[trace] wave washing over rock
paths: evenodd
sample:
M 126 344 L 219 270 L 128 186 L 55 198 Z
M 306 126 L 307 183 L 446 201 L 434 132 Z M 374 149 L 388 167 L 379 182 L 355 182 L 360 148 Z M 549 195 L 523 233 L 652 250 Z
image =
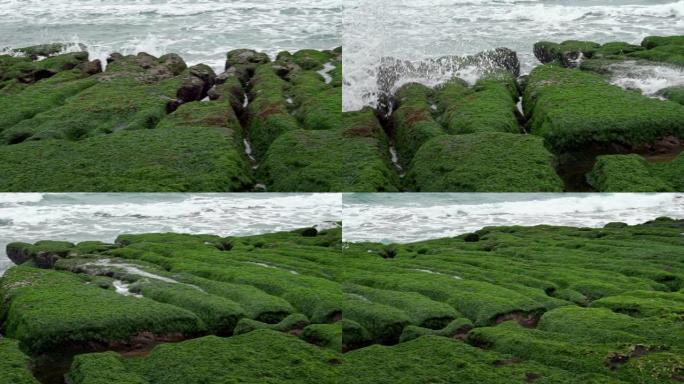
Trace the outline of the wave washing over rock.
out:
M 379 66 L 383 58 L 390 57 L 402 60 L 416 61 L 445 56 L 463 56 L 502 47 L 518 52 L 522 73 L 528 73 L 538 62 L 532 53 L 532 45 L 539 40 L 588 40 L 604 43 L 612 41 L 638 42 L 648 35 L 672 35 L 684 31 L 684 0 L 604 0 L 582 1 L 534 0 L 519 1 L 475 0 L 398 1 L 354 0 L 345 4 L 343 45 L 346 51 L 344 62 L 344 111 L 357 110 L 367 105 L 375 106 L 380 93 Z M 424 84 L 430 84 L 433 79 L 426 79 Z
M 11 264 L 5 255 L 5 246 L 12 241 L 34 242 L 39 240 L 56 239 L 78 242 L 93 240 L 111 242 L 122 233 L 160 232 L 211 233 L 223 236 L 238 236 L 293 229 L 315 224 L 322 230 L 341 220 L 341 196 L 329 194 L 308 194 L 304 195 L 274 194 L 263 196 L 252 194 L 197 194 L 193 195 L 161 194 L 0 194 L 0 274 Z
M 271 0 L 258 1 L 252 0 L 222 1 L 218 0 L 142 0 L 92 1 L 78 0 L 65 2 L 58 0 L 38 1 L 0 0 L 0 47 L 16 47 L 40 44 L 50 41 L 64 41 L 84 44 L 93 59 L 105 60 L 111 53 L 136 54 L 143 51 L 158 57 L 168 53 L 178 53 L 191 64 L 206 63 L 216 70 L 222 68 L 225 52 L 236 48 L 249 47 L 266 52 L 273 57 L 282 50 L 323 49 L 339 46 L 342 33 L 342 5 L 340 0 L 295 1 Z
M 561 196 L 553 194 L 426 194 L 391 195 L 385 194 L 352 194 L 344 196 L 343 220 L 344 224 L 343 238 L 345 242 L 364 242 L 405 243 L 461 235 L 488 226 L 510 226 L 514 225 L 529 226 L 545 224 L 550 225 L 593 227 L 601 227 L 610 222 L 619 221 L 636 224 L 661 216 L 684 219 L 684 194 L 565 194 Z
M 341 160 L 346 151 L 332 144 L 342 141 L 341 112 L 341 49 L 282 51 L 272 60 L 268 54 L 251 49 L 237 49 L 224 53 L 225 63 L 218 73 L 206 64 L 188 65 L 181 56 L 171 53 L 157 57 L 143 52 L 133 55 L 114 53 L 108 56 L 106 71 L 100 59 L 90 60 L 88 53 L 70 45 L 55 43 L 14 49 L 0 57 L 0 174 L 0 191 L 143 192 L 147 191 L 216 192 L 268 191 L 275 192 L 316 192 L 341 191 L 345 186 Z M 357 145 L 352 139 L 342 143 L 350 148 Z
M 449 192 L 672 192 L 684 190 L 683 168 L 684 164 L 684 76 L 684 36 L 648 36 L 637 44 L 622 42 L 601 43 L 581 40 L 537 41 L 528 49 L 540 63 L 530 73 L 521 76 L 520 54 L 504 47 L 465 56 L 448 56 L 412 61 L 382 57 L 373 78 L 377 86 L 372 96 L 375 106 L 343 113 L 356 129 L 374 127 L 379 142 L 376 146 L 377 174 L 395 174 L 376 184 L 376 191 Z

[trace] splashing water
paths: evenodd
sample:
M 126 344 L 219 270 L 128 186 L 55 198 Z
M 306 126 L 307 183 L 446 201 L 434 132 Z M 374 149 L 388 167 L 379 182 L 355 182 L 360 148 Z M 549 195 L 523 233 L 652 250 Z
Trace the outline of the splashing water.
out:
M 464 56 L 504 46 L 516 51 L 520 60 L 522 73 L 527 73 L 538 63 L 532 52 L 533 43 L 542 40 L 561 41 L 573 39 L 599 42 L 624 41 L 637 44 L 648 35 L 679 35 L 684 28 L 684 0 L 438 0 L 422 1 L 400 0 L 349 0 L 345 3 L 343 44 L 345 48 L 343 71 L 343 107 L 345 111 L 357 110 L 367 105 L 375 106 L 380 94 L 378 83 L 378 67 L 382 58 L 391 57 L 412 62 L 444 56 Z M 406 79 L 398 82 L 417 81 L 430 85 L 441 82 L 453 75 L 466 76 L 463 72 L 456 74 L 445 72 L 443 77 Z M 479 75 L 475 69 L 472 73 L 475 80 Z
M 182 56 L 189 65 L 204 63 L 217 70 L 223 70 L 226 51 L 238 48 L 250 48 L 265 52 L 272 56 L 283 50 L 295 51 L 304 48 L 329 49 L 339 46 L 342 32 L 342 0 L 318 0 L 314 2 L 302 0 L 124 0 L 102 1 L 70 0 L 0 0 L 0 47 L 20 47 L 53 42 L 71 42 L 84 44 L 91 55 L 91 59 L 99 59 L 103 62 L 113 51 L 132 55 L 142 51 L 158 56 L 168 53 L 176 53 Z
M 319 74 L 322 76 L 326 84 L 330 84 L 334 78 L 328 73 L 336 68 L 332 63 L 329 62 L 324 64 L 324 68 L 317 72 Z
M 345 194 L 343 198 L 344 203 L 343 214 L 344 227 L 343 240 L 349 242 L 373 241 L 387 243 L 404 243 L 453 236 L 478 230 L 486 226 L 529 225 L 547 224 L 586 227 L 601 227 L 609 222 L 619 221 L 634 225 L 662 216 L 684 219 L 684 194 L 661 193 L 657 194 L 559 194 L 541 193 L 537 194 L 493 193 L 420 193 L 398 194 L 375 193 L 371 194 Z
M 217 194 L 91 194 L 54 194 L 44 193 L 22 194 L 0 194 L 0 275 L 13 264 L 5 255 L 6 245 L 11 242 L 20 241 L 31 243 L 48 239 L 77 242 L 91 240 L 110 242 L 123 233 L 175 232 L 180 233 L 206 233 L 224 236 L 241 236 L 290 230 L 318 225 L 322 228 L 334 227 L 341 219 L 341 194 L 283 194 L 277 193 L 266 195 L 255 193 Z
M 641 91 L 642 94 L 652 97 L 659 97 L 658 93 L 665 88 L 684 85 L 684 68 L 665 65 L 657 65 L 637 63 L 636 61 L 627 61 L 627 62 L 610 65 L 609 69 L 612 74 L 610 82 L 625 89 L 633 89 Z

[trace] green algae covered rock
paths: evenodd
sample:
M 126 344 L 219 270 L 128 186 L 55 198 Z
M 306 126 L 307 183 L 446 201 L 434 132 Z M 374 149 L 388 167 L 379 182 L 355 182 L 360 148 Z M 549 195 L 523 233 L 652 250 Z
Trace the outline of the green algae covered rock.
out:
M 269 324 L 247 318 L 242 318 L 235 328 L 235 334 L 241 334 L 250 332 L 259 329 L 269 329 L 281 332 L 296 332 L 300 331 L 309 325 L 310 323 L 309 319 L 304 314 L 293 314 L 274 324 Z
M 97 354 L 86 354 L 76 356 L 67 377 L 69 381 L 74 384 L 106 384 L 110 383 L 125 384 L 149 384 L 149 381 L 136 373 L 127 370 L 125 363 L 119 354 L 114 352 L 105 352 Z
M 433 329 L 410 325 L 404 328 L 400 337 L 400 342 L 406 342 L 418 338 L 422 336 L 431 335 L 453 338 L 458 337 L 463 337 L 473 326 L 472 322 L 468 319 L 464 318 L 460 318 L 451 322 L 442 329 Z
M 218 128 L 192 127 L 154 129 L 139 131 L 126 131 L 94 137 L 74 142 L 66 140 L 51 140 L 31 141 L 9 146 L 0 146 L 0 173 L 4 176 L 0 181 L 0 191 L 83 191 L 133 192 L 190 191 L 240 191 L 246 189 L 250 179 L 245 174 L 236 154 L 235 141 L 230 130 Z
M 442 383 L 474 382 L 485 383 L 527 383 L 537 381 L 548 383 L 585 383 L 590 382 L 619 383 L 619 381 L 593 381 L 586 375 L 578 376 L 571 372 L 556 368 L 548 367 L 533 361 L 522 361 L 505 354 L 481 350 L 461 342 L 438 336 L 425 336 L 414 340 L 391 347 L 373 346 L 350 352 L 344 356 L 346 361 L 342 366 L 342 374 L 345 383 L 412 383 L 419 382 Z M 381 370 L 377 369 L 378 365 L 385 368 Z
M 252 87 L 252 95 L 248 110 L 250 121 L 248 128 L 249 136 L 256 154 L 263 156 L 273 141 L 284 133 L 298 129 L 297 121 L 288 111 L 285 98 L 285 87 L 289 85 L 277 75 L 270 64 L 263 64 L 256 68 L 254 76 L 251 81 Z
M 369 109 L 363 112 L 345 113 L 344 121 L 345 129 L 305 130 L 298 130 L 286 133 L 277 138 L 270 147 L 258 172 L 265 181 L 270 191 L 316 191 L 323 192 L 346 191 L 397 191 L 397 175 L 391 171 L 389 161 L 381 150 L 387 147 L 386 138 L 379 124 Z
M 598 190 L 604 192 L 669 192 L 675 190 L 668 180 L 661 178 L 641 156 L 633 154 L 631 155 L 616 155 L 600 156 L 588 177 L 591 184 Z
M 445 133 L 440 124 L 436 122 L 433 116 L 432 102 L 430 100 L 433 91 L 428 87 L 418 83 L 410 83 L 401 87 L 395 94 L 395 101 L 399 107 L 393 112 L 392 117 L 394 125 L 396 146 L 398 151 L 399 157 L 405 167 L 409 165 L 411 160 L 417 151 L 427 140 Z
M 650 36 L 643 39 L 641 44 L 644 48 L 650 49 L 661 46 L 676 45 L 680 46 L 684 46 L 684 36 L 680 35 L 681 36 Z
M 540 138 L 508 133 L 487 132 L 473 134 L 436 137 L 423 145 L 417 153 L 407 176 L 417 191 L 429 192 L 448 191 L 455 192 L 538 191 L 555 192 L 563 190 L 563 184 L 552 166 L 553 159 Z
M 38 384 L 38 381 L 34 378 L 29 370 L 29 357 L 24 354 L 20 349 L 17 341 L 5 338 L 0 338 L 0 383 L 5 384 Z
M 399 177 L 390 160 L 388 139 L 374 113 L 370 108 L 365 108 L 360 111 L 343 113 L 343 139 L 345 143 L 342 150 L 343 162 L 343 192 L 395 192 L 399 190 Z
M 648 163 L 639 155 L 633 154 L 631 155 L 608 155 L 599 157 L 592 171 L 588 176 L 589 181 L 598 191 L 611 192 L 665 192 L 678 191 L 684 189 L 684 177 L 682 172 L 684 168 L 684 155 L 681 154 L 671 161 Z
M 552 64 L 536 67 L 531 73 L 525 91 L 525 115 L 531 117 L 529 124 L 532 133 L 544 137 L 548 147 L 555 151 L 567 151 L 580 149 L 585 146 L 596 143 L 614 143 L 632 145 L 652 142 L 661 137 L 669 135 L 680 136 L 684 135 L 684 108 L 676 103 L 649 98 L 609 84 L 599 75 L 559 67 Z
M 674 86 L 663 89 L 658 92 L 659 95 L 665 98 L 678 103 L 684 105 L 684 86 Z
M 254 174 L 266 157 L 271 144 L 283 134 L 300 130 L 330 130 L 336 133 L 322 134 L 326 145 L 341 142 L 341 50 L 304 50 L 293 53 L 282 52 L 274 62 L 267 54 L 248 49 L 233 50 L 227 54 L 226 71 L 217 76 L 209 66 L 199 64 L 189 68 L 178 55 L 168 54 L 157 58 L 145 53 L 125 56 L 114 52 L 108 59 L 107 71 L 103 73 L 100 61 L 87 62 L 88 52 L 59 53 L 66 48 L 62 44 L 28 47 L 21 57 L 0 54 L 0 114 L 5 117 L 0 123 L 0 162 L 8 168 L 0 170 L 1 190 L 10 191 L 212 191 L 241 191 L 262 189 Z M 312 165 L 312 174 L 326 174 L 330 167 L 342 168 L 341 154 L 332 148 L 309 148 L 311 155 L 297 161 L 297 167 Z M 296 191 L 288 181 L 268 180 L 266 190 L 290 192 Z M 324 180 L 302 183 L 302 190 L 321 192 L 329 191 Z M 339 181 L 334 181 L 334 191 L 342 190 Z M 192 103 L 206 98 L 212 100 L 207 103 Z M 324 166 L 314 163 L 323 158 Z
M 301 337 L 309 343 L 333 350 L 339 352 L 342 350 L 342 326 L 339 322 L 332 324 L 313 324 L 308 326 L 303 329 Z
M 499 132 L 518 133 L 522 131 L 516 115 L 516 104 L 518 100 L 518 92 L 515 78 L 507 72 L 486 75 L 479 79 L 470 92 L 458 98 L 441 97 L 440 107 L 443 111 L 443 119 L 445 123 L 446 131 L 452 134 L 464 134 L 482 132 Z
M 82 343 L 108 343 L 131 338 L 142 332 L 150 332 L 157 335 L 178 334 L 190 335 L 205 331 L 205 326 L 194 314 L 179 308 L 157 303 L 152 300 L 123 296 L 111 291 L 89 285 L 75 275 L 68 273 L 24 267 L 15 267 L 6 272 L 2 279 L 0 287 L 0 295 L 6 305 L 0 313 L 0 318 L 4 320 L 3 333 L 20 341 L 23 348 L 33 353 L 48 351 L 67 344 Z
M 584 57 L 592 57 L 601 46 L 600 44 L 588 41 L 567 40 L 559 44 L 545 41 L 535 43 L 533 49 L 535 56 L 541 63 L 546 64 L 553 62 L 557 62 L 565 66 L 571 67 L 576 65 L 577 61 Z
M 279 136 L 271 145 L 258 172 L 263 176 L 272 191 L 328 192 L 344 190 L 342 168 L 343 154 L 339 145 L 342 140 L 339 130 L 295 130 Z
M 396 257 L 385 260 L 372 250 L 385 248 L 383 244 L 351 244 L 345 251 L 345 268 L 342 278 L 363 288 L 367 302 L 348 314 L 366 325 L 343 326 L 343 347 L 347 351 L 342 368 L 345 382 L 415 382 L 416 378 L 430 382 L 553 383 L 678 383 L 684 370 L 684 353 L 681 317 L 684 273 L 678 262 L 682 257 L 684 221 L 661 218 L 641 225 L 612 224 L 597 229 L 547 226 L 525 227 L 488 227 L 476 232 L 479 242 L 464 242 L 463 236 L 395 245 Z M 449 305 L 463 315 L 442 329 L 430 329 L 409 324 L 403 327 L 400 338 L 381 347 L 376 327 L 387 332 L 398 327 L 393 323 L 406 321 L 404 302 L 392 302 L 389 309 L 381 308 L 368 293 L 375 290 L 422 295 L 423 299 L 413 299 L 417 306 L 426 298 Z M 375 338 L 372 342 L 359 336 L 366 327 Z M 353 335 L 362 342 L 347 344 Z M 379 373 L 379 364 L 386 368 Z
M 311 345 L 292 336 L 268 330 L 258 330 L 246 334 L 223 339 L 211 336 L 172 345 L 165 345 L 157 347 L 147 356 L 136 362 L 121 361 L 111 354 L 96 354 L 80 356 L 72 368 L 70 375 L 75 384 L 101 383 L 102 373 L 99 368 L 111 368 L 108 374 L 124 383 L 139 384 L 186 384 L 243 382 L 248 383 L 266 382 L 274 384 L 312 382 L 324 384 L 337 383 L 339 378 L 338 367 L 342 357 L 337 353 Z

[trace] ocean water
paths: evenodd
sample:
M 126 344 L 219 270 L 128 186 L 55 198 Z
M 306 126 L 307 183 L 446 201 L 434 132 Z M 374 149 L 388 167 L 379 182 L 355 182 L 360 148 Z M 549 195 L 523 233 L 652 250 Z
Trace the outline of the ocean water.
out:
M 112 241 L 122 233 L 176 232 L 185 233 L 205 233 L 226 236 L 250 235 L 295 229 L 310 226 L 331 227 L 341 220 L 341 194 L 263 194 L 239 193 L 235 194 L 0 194 L 0 276 L 12 263 L 6 256 L 5 250 L 8 243 L 17 241 L 32 242 L 43 240 L 65 240 L 75 242 L 90 240 Z
M 342 17 L 342 0 L 159 0 L 0 0 L 0 47 L 19 47 L 50 42 L 69 42 L 86 44 L 92 58 L 106 58 L 112 51 L 131 55 L 142 51 L 158 56 L 171 52 L 180 54 L 189 64 L 204 63 L 218 69 L 222 69 L 227 51 L 237 48 L 252 48 L 274 55 L 281 50 L 316 49 L 330 49 L 341 45 Z
M 378 65 L 382 57 L 392 57 L 412 61 L 446 55 L 466 55 L 500 47 L 507 47 L 518 52 L 523 74 L 529 72 L 538 62 L 532 52 L 533 43 L 542 40 L 561 41 L 571 39 L 591 40 L 596 42 L 625 41 L 638 44 L 645 36 L 682 34 L 684 30 L 684 0 L 423 0 L 346 0 L 344 12 L 344 86 L 343 105 L 345 111 L 356 110 L 368 105 L 375 106 L 378 94 Z M 652 87 L 654 83 L 674 82 L 682 72 L 668 73 L 666 69 L 648 75 L 644 87 Z M 445 80 L 453 74 L 447 72 L 443 79 L 433 77 L 423 82 L 429 85 Z M 643 81 L 639 80 L 630 87 L 641 88 Z M 473 71 L 465 70 L 462 75 L 469 76 Z M 617 84 L 622 79 L 614 79 Z
M 684 219 L 684 194 L 572 194 L 568 193 L 562 194 L 481 194 L 416 193 L 412 194 L 343 194 L 343 240 L 349 242 L 370 241 L 388 243 L 404 243 L 453 236 L 481 229 L 486 226 L 513 225 L 528 226 L 542 224 L 587 227 L 601 227 L 610 222 L 616 221 L 625 222 L 631 225 L 645 222 L 661 216 Z

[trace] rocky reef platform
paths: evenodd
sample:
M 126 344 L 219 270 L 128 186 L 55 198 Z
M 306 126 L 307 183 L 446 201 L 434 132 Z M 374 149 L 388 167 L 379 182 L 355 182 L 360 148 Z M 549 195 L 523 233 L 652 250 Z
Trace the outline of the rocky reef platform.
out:
M 476 232 L 455 237 L 398 245 L 367 243 L 350 244 L 345 250 L 343 329 L 344 362 L 341 366 L 345 383 L 613 383 L 680 383 L 684 380 L 684 222 L 662 218 L 640 225 L 613 223 L 597 229 L 547 226 L 525 227 L 486 227 Z
M 44 240 L 35 244 L 15 243 L 8 245 L 8 256 L 19 265 L 8 270 L 0 280 L 0 330 L 0 383 L 121 383 L 194 383 L 221 382 L 332 382 L 341 349 L 341 289 L 332 276 L 332 265 L 340 260 L 340 227 L 319 231 L 314 228 L 255 236 L 222 238 L 218 236 L 172 234 L 122 235 L 112 244 L 96 242 L 73 243 Z
M 307 50 L 279 53 L 274 60 L 266 54 L 247 49 L 228 51 L 224 73 L 218 73 L 202 63 L 189 68 L 179 55 L 168 54 L 158 58 L 145 53 L 127 56 L 112 54 L 105 63 L 90 60 L 87 52 L 60 44 L 49 44 L 10 51 L 0 57 L 0 191 L 80 191 L 132 192 L 153 191 L 338 191 L 343 184 L 342 153 L 336 146 L 342 141 L 341 116 L 341 48 L 327 51 Z
M 312 227 L 290 232 L 243 237 L 169 234 L 121 235 L 115 243 L 42 241 L 34 244 L 14 243 L 8 246 L 8 254 L 16 264 L 0 280 L 0 383 L 87 384 L 107 382 L 145 384 L 178 383 L 190 384 L 235 382 L 256 383 L 412 383 L 419 382 L 546 383 L 677 384 L 684 380 L 684 221 L 661 218 L 639 225 L 611 223 L 602 228 L 553 227 L 490 227 L 455 237 L 397 245 L 373 243 L 341 243 L 340 228 L 318 231 Z
M 649 72 L 667 71 L 684 76 L 684 36 L 646 37 L 640 45 L 617 42 L 604 44 L 583 41 L 539 42 L 532 47 L 541 64 L 528 75 L 520 76 L 520 65 L 516 53 L 504 48 L 465 57 L 445 57 L 415 62 L 384 58 L 378 70 L 378 108 L 344 114 L 356 117 L 365 114 L 367 122 L 355 132 L 376 132 L 372 137 L 374 166 L 374 191 L 464 192 L 657 191 L 684 191 L 684 111 L 683 86 L 676 85 L 651 94 L 616 82 L 619 76 L 647 76 Z M 476 80 L 467 81 L 455 77 L 432 88 L 411 79 L 423 79 L 427 84 L 450 74 L 467 73 L 477 72 Z

